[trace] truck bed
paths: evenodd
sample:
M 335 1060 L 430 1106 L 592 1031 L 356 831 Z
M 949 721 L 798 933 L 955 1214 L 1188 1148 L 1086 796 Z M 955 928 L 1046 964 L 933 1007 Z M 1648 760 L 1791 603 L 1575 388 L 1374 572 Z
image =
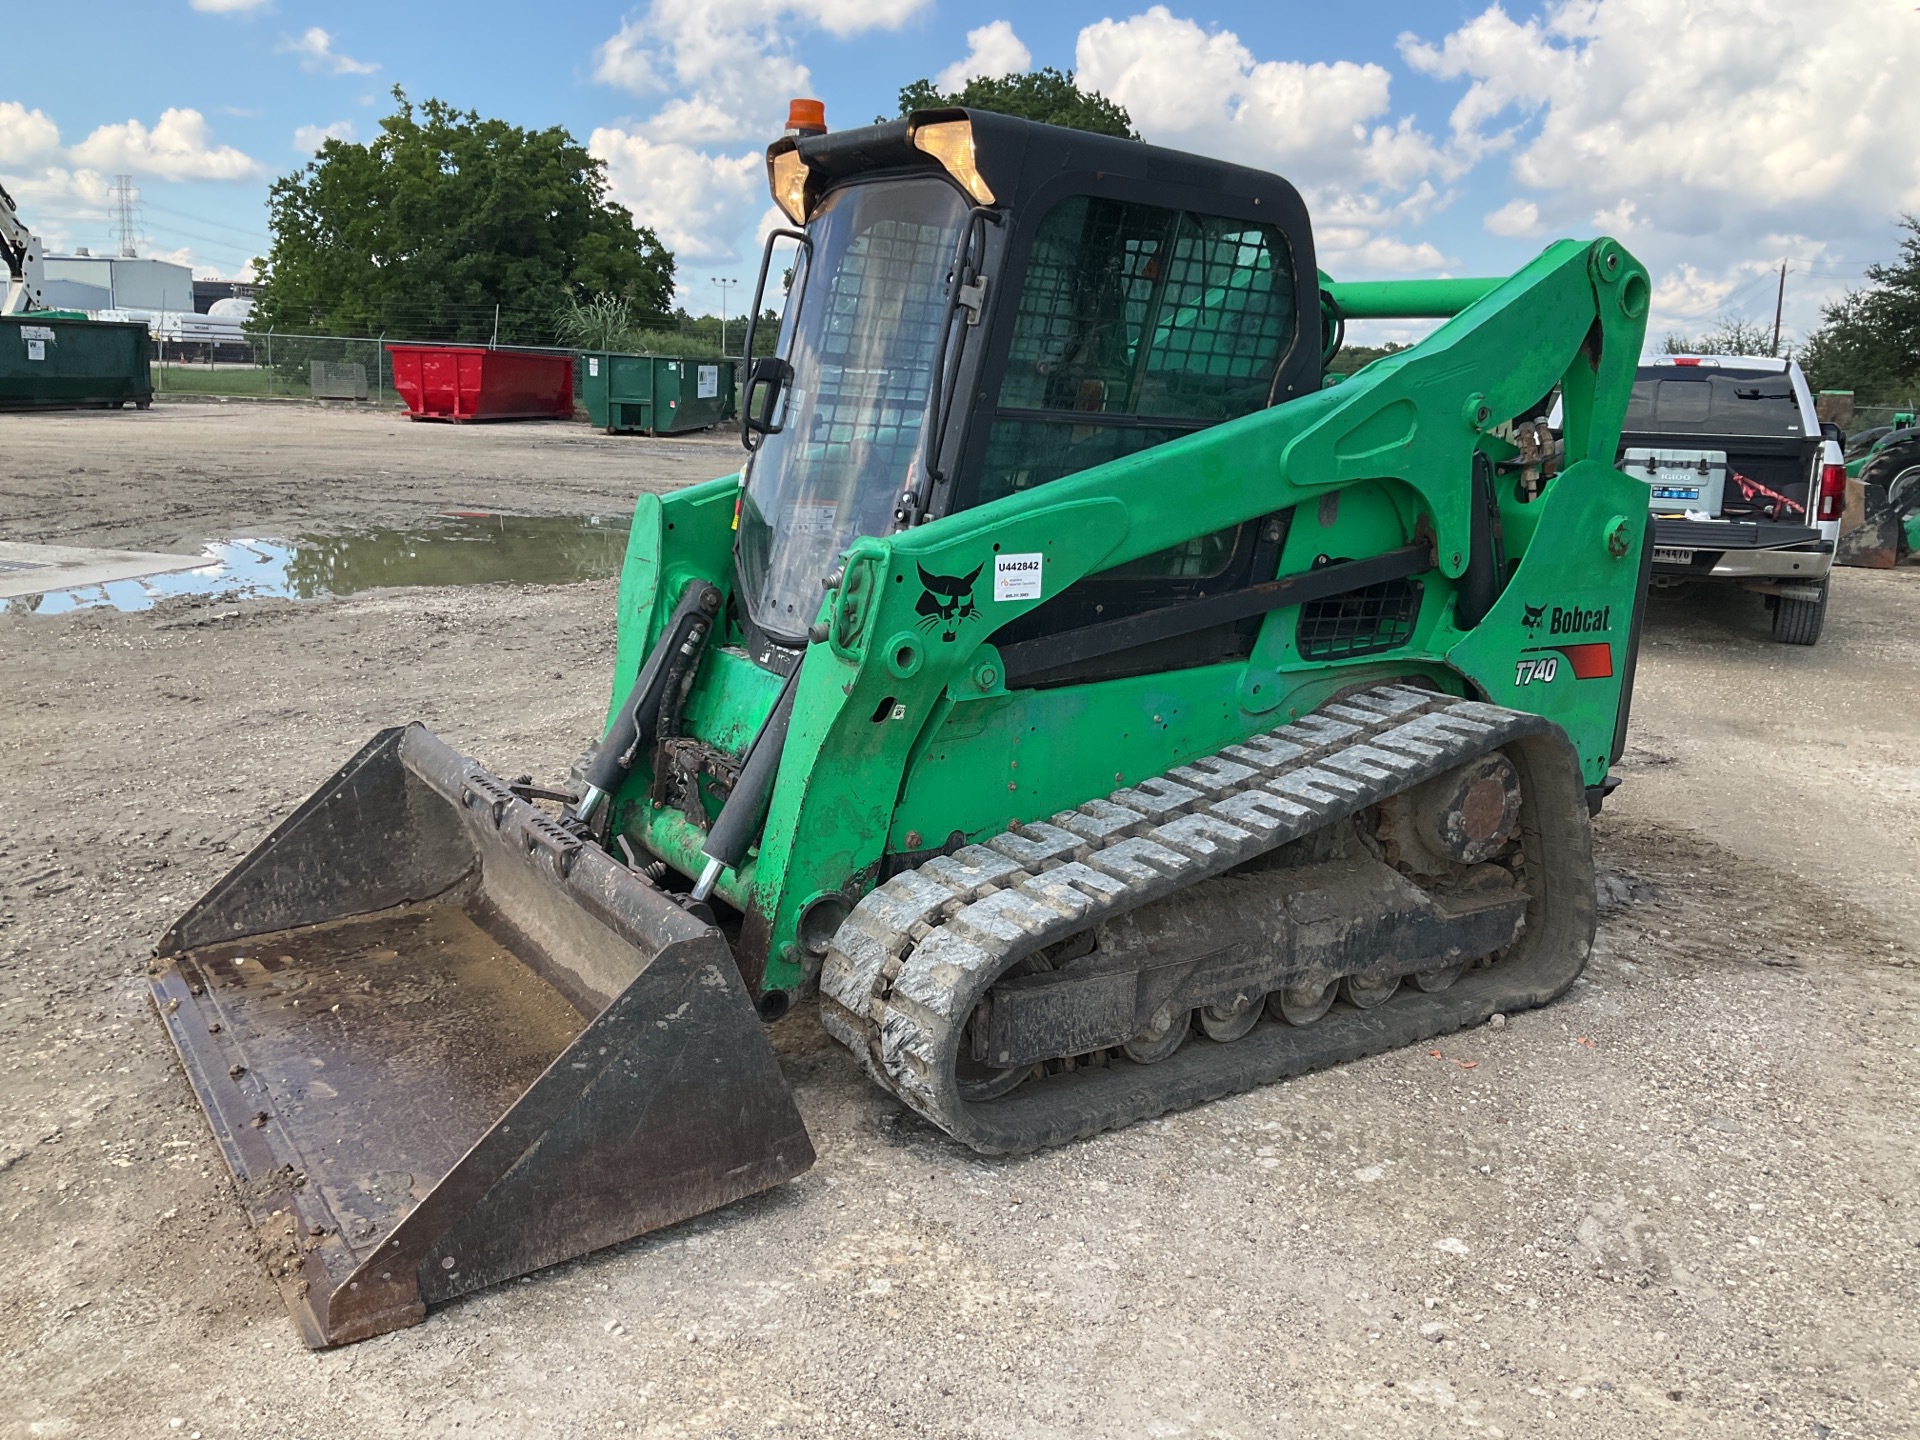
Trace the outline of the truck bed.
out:
M 1661 549 L 1730 550 L 1784 549 L 1819 543 L 1822 538 L 1819 530 L 1809 527 L 1760 521 L 1741 521 L 1727 520 L 1699 521 L 1655 518 L 1655 546 Z

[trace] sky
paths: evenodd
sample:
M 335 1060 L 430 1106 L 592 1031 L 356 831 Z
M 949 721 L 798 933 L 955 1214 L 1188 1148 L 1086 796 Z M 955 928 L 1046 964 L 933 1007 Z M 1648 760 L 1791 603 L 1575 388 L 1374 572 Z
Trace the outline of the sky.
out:
M 14 40 L 0 50 L 0 178 L 49 249 L 113 249 L 112 177 L 130 173 L 137 188 L 139 252 L 188 262 L 200 276 L 240 277 L 267 247 L 268 186 L 305 163 L 323 136 L 371 139 L 396 87 L 533 128 L 562 124 L 606 162 L 613 194 L 677 254 L 680 303 L 697 313 L 717 312 L 726 278 L 750 288 L 769 211 L 762 154 L 796 95 L 820 97 L 836 129 L 896 112 L 898 88 L 922 76 L 955 88 L 969 76 L 1055 65 L 1125 105 L 1144 139 L 1284 174 L 1308 199 L 1322 268 L 1340 278 L 1507 273 L 1556 237 L 1612 234 L 1648 264 L 1656 283 L 1650 335 L 1699 333 L 1723 317 L 1771 322 L 1780 263 L 1786 261 L 1786 329 L 1801 335 L 1819 323 L 1819 304 L 1862 282 L 1864 265 L 1896 255 L 1898 214 L 1920 211 L 1920 4 L 1908 0 L 1546 0 L 1542 3 L 1244 0 L 1115 5 L 1094 0 L 1021 5 L 940 0 L 656 0 L 635 6 L 275 0 L 123 0 L 35 10 L 31 60 Z

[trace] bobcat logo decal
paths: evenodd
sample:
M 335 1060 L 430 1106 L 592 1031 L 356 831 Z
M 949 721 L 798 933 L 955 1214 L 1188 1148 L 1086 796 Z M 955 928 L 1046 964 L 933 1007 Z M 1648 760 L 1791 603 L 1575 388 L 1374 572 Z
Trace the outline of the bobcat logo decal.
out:
M 1523 624 L 1530 631 L 1536 630 L 1540 624 L 1548 607 L 1543 604 L 1538 606 L 1524 605 Z
M 942 641 L 956 641 L 960 622 L 977 616 L 979 612 L 972 599 L 973 586 L 984 568 L 984 563 L 966 575 L 958 577 L 931 574 L 922 566 L 917 567 L 924 589 L 915 607 L 921 629 L 930 630 L 937 626 L 942 629 Z

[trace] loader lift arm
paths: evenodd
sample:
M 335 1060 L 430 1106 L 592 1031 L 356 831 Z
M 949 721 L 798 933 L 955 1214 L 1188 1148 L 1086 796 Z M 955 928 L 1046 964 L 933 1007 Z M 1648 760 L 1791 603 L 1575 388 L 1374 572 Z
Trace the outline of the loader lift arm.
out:
M 17 315 L 43 308 L 44 296 L 42 288 L 40 243 L 20 218 L 14 201 L 4 187 L 0 187 L 0 257 L 5 260 L 8 278 L 4 300 L 0 302 L 0 314 Z

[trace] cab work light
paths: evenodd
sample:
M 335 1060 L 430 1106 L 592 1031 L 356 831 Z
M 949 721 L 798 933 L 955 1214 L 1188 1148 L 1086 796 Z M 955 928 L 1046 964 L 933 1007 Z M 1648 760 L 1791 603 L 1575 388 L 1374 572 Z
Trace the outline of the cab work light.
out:
M 913 124 L 910 128 L 910 138 L 915 147 L 936 159 L 954 180 L 980 205 L 992 205 L 996 199 L 994 193 L 978 169 L 972 123 L 967 118 L 934 120 Z

